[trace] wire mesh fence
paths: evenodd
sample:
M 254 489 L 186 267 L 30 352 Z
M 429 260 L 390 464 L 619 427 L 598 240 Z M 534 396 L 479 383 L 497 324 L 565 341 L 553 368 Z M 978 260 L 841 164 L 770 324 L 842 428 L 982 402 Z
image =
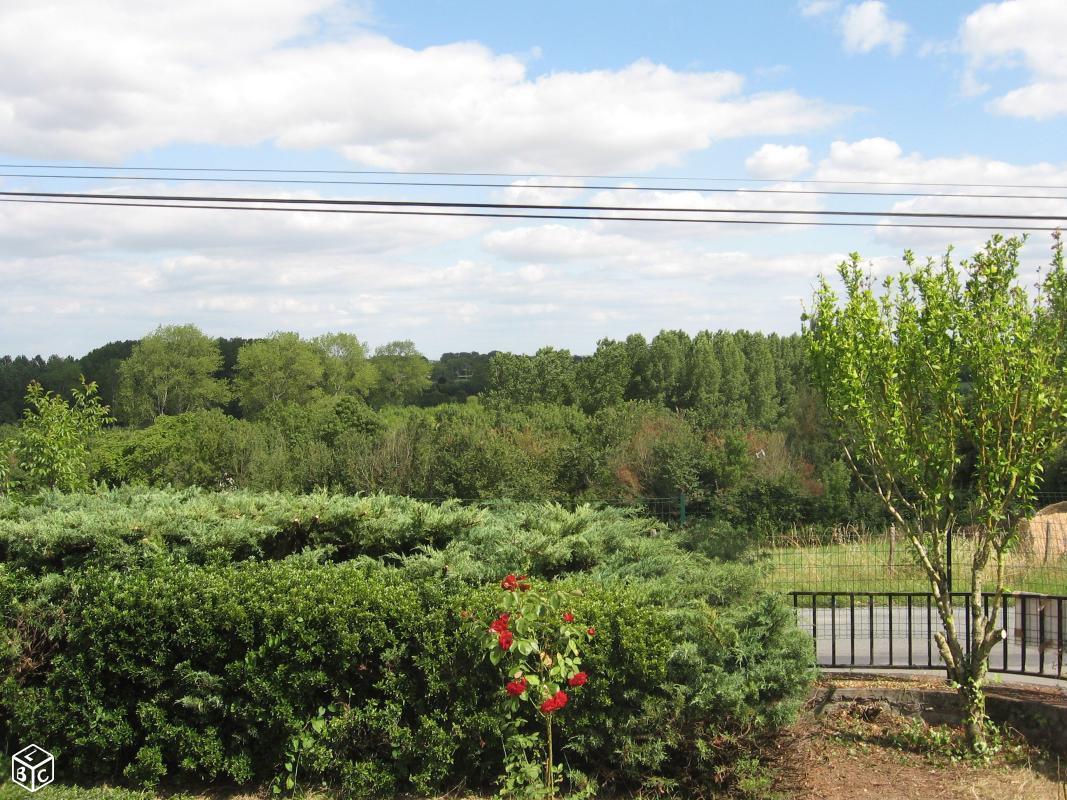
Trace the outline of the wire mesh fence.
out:
M 771 536 L 763 550 L 768 569 L 767 585 L 782 591 L 825 592 L 921 592 L 929 590 L 928 578 L 916 558 L 910 543 L 891 528 L 879 531 L 853 526 L 838 526 L 828 539 L 823 531 L 798 529 Z M 1014 591 L 1050 594 L 1067 594 L 1067 521 L 1035 520 L 1021 532 L 1015 544 L 1005 552 L 1003 562 L 1005 585 Z M 953 589 L 968 589 L 976 541 L 972 538 L 957 534 L 952 541 L 952 565 Z M 991 588 L 996 578 L 996 566 L 992 559 L 981 574 L 984 585 Z

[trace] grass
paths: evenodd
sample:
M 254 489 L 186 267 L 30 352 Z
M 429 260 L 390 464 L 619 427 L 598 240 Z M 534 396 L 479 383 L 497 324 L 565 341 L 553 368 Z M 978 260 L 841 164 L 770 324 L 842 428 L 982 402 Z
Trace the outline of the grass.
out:
M 890 560 L 890 541 L 887 535 L 848 528 L 836 530 L 830 542 L 821 541 L 801 529 L 774 536 L 765 548 L 764 557 L 768 565 L 767 584 L 782 591 L 827 592 L 928 592 L 929 586 L 924 570 L 914 561 L 909 543 L 899 537 Z M 1012 591 L 1067 595 L 1067 556 L 1061 556 L 1046 563 L 1024 552 L 1014 551 L 1006 554 L 1006 584 Z M 953 572 L 956 591 L 967 590 L 974 546 L 970 540 L 958 538 L 953 542 Z M 987 586 L 992 590 L 995 572 L 991 564 L 983 575 Z

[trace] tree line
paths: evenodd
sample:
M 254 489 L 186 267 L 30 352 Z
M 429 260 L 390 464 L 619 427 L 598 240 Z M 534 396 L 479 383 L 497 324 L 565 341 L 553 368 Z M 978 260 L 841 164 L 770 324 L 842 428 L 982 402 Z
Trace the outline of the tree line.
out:
M 532 356 L 498 352 L 447 353 L 432 363 L 409 341 L 393 341 L 372 350 L 351 333 L 328 333 L 307 340 L 292 332 L 277 332 L 264 339 L 210 338 L 193 325 L 164 325 L 139 340 L 115 341 L 80 357 L 0 356 L 0 424 L 17 422 L 25 408 L 26 388 L 34 381 L 46 390 L 65 395 L 78 386 L 80 375 L 97 384 L 102 398 L 123 425 L 147 425 L 157 416 L 219 407 L 235 418 L 257 418 L 272 404 L 305 404 L 326 396 L 352 396 L 376 409 L 396 405 L 433 406 L 481 395 L 486 402 L 516 406 L 543 403 L 576 406 L 589 413 L 630 400 L 647 401 L 669 408 L 697 410 L 713 426 L 746 425 L 774 429 L 790 413 L 803 379 L 803 354 L 798 336 L 781 337 L 748 332 L 702 331 L 692 338 L 683 331 L 663 331 L 650 340 L 636 333 L 621 341 L 603 338 L 590 356 L 574 356 L 567 350 L 545 347 Z
M 47 391 L 70 395 L 66 385 L 82 366 L 118 422 L 93 439 L 84 478 L 114 485 L 127 483 L 304 491 L 323 487 L 349 492 L 381 491 L 420 497 L 555 499 L 620 499 L 685 495 L 703 511 L 747 527 L 854 521 L 882 524 L 883 514 L 872 496 L 857 485 L 842 462 L 817 393 L 810 384 L 802 339 L 748 332 L 663 331 L 650 340 L 637 333 L 622 340 L 603 339 L 588 357 L 546 347 L 529 356 L 503 352 L 446 354 L 433 363 L 406 340 L 371 349 L 351 333 L 329 333 L 307 339 L 286 331 L 259 340 L 213 339 L 191 325 L 162 326 L 136 342 L 115 342 L 78 359 L 6 359 L 0 363 L 6 409 L 18 408 L 11 397 L 27 376 Z M 1063 457 L 1048 470 L 1052 488 L 1067 475 Z

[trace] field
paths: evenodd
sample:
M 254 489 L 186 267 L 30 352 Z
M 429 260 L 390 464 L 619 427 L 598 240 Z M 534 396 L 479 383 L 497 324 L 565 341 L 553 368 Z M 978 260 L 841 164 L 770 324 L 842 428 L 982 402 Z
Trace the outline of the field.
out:
M 828 592 L 928 592 L 929 586 L 925 573 L 913 558 L 907 541 L 899 539 L 892 548 L 886 535 L 853 530 L 842 532 L 828 542 L 803 531 L 786 532 L 771 538 L 763 552 L 768 566 L 767 585 L 783 591 Z M 1067 559 L 1063 556 L 1046 561 L 1015 549 L 1005 555 L 1005 574 L 1007 586 L 1014 591 L 1053 594 L 1067 594 Z M 967 591 L 973 546 L 969 540 L 957 539 L 953 544 L 954 591 Z M 991 564 L 983 574 L 987 587 L 992 588 L 995 572 Z

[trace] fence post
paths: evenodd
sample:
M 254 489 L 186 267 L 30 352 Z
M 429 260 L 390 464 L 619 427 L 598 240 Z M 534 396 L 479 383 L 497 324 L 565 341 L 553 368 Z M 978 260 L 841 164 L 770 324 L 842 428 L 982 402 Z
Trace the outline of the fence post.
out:
M 686 496 L 684 492 L 679 494 L 678 502 L 679 500 L 679 524 L 684 525 L 686 521 Z
M 1052 526 L 1051 521 L 1046 521 L 1045 540 L 1045 547 L 1043 560 L 1043 564 L 1047 564 L 1049 559 L 1049 554 L 1052 544 Z
M 888 568 L 889 573 L 893 574 L 894 569 L 896 534 L 895 523 L 891 523 L 889 531 L 889 545 Z
M 952 526 L 950 525 L 946 531 L 946 567 L 947 589 L 949 596 L 949 606 L 951 609 L 951 595 L 953 590 L 952 569 Z

